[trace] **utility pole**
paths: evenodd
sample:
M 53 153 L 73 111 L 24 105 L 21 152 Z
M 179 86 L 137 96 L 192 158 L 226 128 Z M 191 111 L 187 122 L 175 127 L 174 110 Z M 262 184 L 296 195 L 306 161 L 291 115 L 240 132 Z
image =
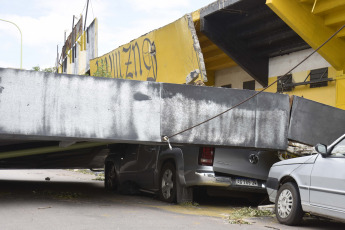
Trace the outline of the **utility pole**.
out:
M 87 18 L 88 8 L 89 0 L 87 0 L 87 4 L 85 16 L 84 30 L 85 31 L 86 26 L 86 22 Z

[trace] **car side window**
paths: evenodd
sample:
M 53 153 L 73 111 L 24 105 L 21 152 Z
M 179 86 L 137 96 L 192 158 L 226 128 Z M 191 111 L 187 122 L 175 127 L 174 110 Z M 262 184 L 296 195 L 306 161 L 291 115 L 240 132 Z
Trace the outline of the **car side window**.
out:
M 336 145 L 333 149 L 331 153 L 333 157 L 334 156 L 339 157 L 344 157 L 345 159 L 345 139 L 344 139 Z

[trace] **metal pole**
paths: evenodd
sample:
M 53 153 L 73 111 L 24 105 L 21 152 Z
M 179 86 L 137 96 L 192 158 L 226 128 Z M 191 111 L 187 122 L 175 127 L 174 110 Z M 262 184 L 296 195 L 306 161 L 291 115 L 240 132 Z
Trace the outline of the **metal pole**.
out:
M 85 31 L 86 25 L 87 16 L 88 8 L 89 0 L 87 0 L 86 14 L 85 19 L 84 27 L 84 31 Z
M 19 27 L 13 22 L 1 19 L 0 20 L 2 21 L 10 23 L 16 26 L 18 29 L 20 33 L 21 37 L 21 47 L 20 62 L 20 69 L 22 69 L 22 33 Z

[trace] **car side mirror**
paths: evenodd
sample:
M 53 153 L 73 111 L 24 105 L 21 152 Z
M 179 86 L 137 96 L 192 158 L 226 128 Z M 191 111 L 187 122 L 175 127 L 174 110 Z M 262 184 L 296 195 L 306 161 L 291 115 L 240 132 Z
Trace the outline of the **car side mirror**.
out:
M 318 144 L 315 146 L 315 150 L 323 156 L 321 157 L 327 157 L 329 155 L 327 151 L 327 146 L 323 144 Z

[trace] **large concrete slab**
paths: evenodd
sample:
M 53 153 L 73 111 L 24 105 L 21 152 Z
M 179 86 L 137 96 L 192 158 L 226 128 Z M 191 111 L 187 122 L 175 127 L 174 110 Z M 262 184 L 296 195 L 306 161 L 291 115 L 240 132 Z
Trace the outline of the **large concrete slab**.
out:
M 295 96 L 294 95 L 288 137 L 291 140 L 310 145 L 314 145 L 318 143 L 321 143 L 329 145 L 330 144 L 339 137 L 345 133 L 345 111 L 337 108 L 299 97 Z
M 198 123 L 227 109 L 252 95 L 255 91 L 170 84 L 142 81 L 102 78 L 98 78 L 86 76 L 56 74 L 0 68 L 0 139 L 61 140 L 124 142 L 139 143 L 149 142 L 160 143 L 163 135 L 169 136 Z M 214 145 L 268 149 L 287 149 L 287 134 L 290 109 L 288 96 L 268 93 L 263 93 L 237 108 L 211 121 L 192 130 L 176 136 L 170 140 L 172 143 Z
M 0 134 L 1 138 L 48 140 L 66 140 L 123 141 L 160 141 L 160 85 L 150 82 L 144 82 L 116 79 L 98 78 L 86 76 L 66 75 L 9 69 L 0 69 L 0 86 L 1 90 L 0 97 Z
M 206 144 L 255 148 L 284 149 L 287 147 L 287 129 L 289 117 L 289 100 L 287 95 L 267 93 L 262 93 L 251 100 L 213 120 L 195 128 L 174 137 L 170 141 L 170 142 L 196 144 Z M 256 91 L 208 87 L 197 87 L 186 85 L 162 84 L 162 120 L 161 124 L 162 134 L 169 136 L 201 122 L 226 110 L 253 95 Z

